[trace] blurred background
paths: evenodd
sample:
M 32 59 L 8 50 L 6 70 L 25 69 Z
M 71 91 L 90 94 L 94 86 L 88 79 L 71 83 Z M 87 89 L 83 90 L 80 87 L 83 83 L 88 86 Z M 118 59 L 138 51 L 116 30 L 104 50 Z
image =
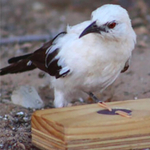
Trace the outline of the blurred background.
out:
M 44 34 L 47 38 L 44 40 L 31 42 L 26 39 L 23 43 L 14 42 L 10 43 L 9 39 L 6 43 L 1 43 L 0 48 L 0 68 L 1 68 L 7 65 L 7 60 L 11 57 L 20 55 L 32 52 L 42 45 L 42 43 L 50 38 L 50 39 L 60 32 L 65 30 L 67 24 L 74 25 L 86 20 L 90 19 L 90 15 L 93 10 L 104 4 L 118 4 L 127 9 L 131 18 L 133 27 L 137 35 L 137 42 L 136 47 L 133 53 L 133 56 L 129 70 L 123 74 L 121 74 L 114 84 L 105 90 L 103 94 L 98 94 L 98 97 L 109 102 L 113 101 L 137 99 L 142 98 L 150 98 L 150 8 L 150 0 L 81 0 L 63 0 L 59 1 L 53 0 L 12 0 L 14 1 L 6 0 L 0 0 L 0 37 L 2 42 L 6 38 L 14 38 L 20 36 L 24 37 L 28 35 L 30 37 L 37 34 L 40 38 Z M 18 111 L 23 111 L 29 114 L 29 119 L 33 111 L 15 105 L 11 103 L 11 95 L 16 87 L 24 85 L 30 85 L 35 87 L 47 107 L 53 107 L 53 93 L 51 87 L 49 84 L 49 76 L 37 69 L 36 70 L 16 75 L 8 75 L 0 77 L 0 108 L 1 106 L 0 114 L 2 118 L 7 114 L 12 115 Z M 7 123 L 2 120 L 0 127 L 0 132 L 4 134 L 0 134 L 0 147 L 5 148 L 12 147 L 14 143 L 18 142 L 19 138 L 21 138 L 19 131 L 15 131 L 15 135 L 11 135 L 14 131 L 9 127 L 7 127 Z M 31 141 L 30 130 L 28 130 L 23 126 L 21 126 L 23 135 L 26 138 L 20 140 L 24 147 L 27 148 L 38 149 L 32 146 Z M 89 100 L 82 103 L 82 104 L 91 103 L 91 101 Z M 74 102 L 73 105 L 78 105 L 82 102 Z M 30 128 L 30 119 L 28 123 L 28 128 Z M 6 139 L 6 133 L 10 135 Z M 15 124 L 11 125 L 15 127 Z

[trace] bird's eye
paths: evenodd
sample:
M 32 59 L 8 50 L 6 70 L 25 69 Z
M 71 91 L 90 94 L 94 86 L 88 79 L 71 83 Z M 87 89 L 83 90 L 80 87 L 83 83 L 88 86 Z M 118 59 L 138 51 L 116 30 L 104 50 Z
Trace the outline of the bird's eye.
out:
M 108 28 L 113 29 L 116 25 L 116 23 L 114 22 L 110 24 L 108 24 Z

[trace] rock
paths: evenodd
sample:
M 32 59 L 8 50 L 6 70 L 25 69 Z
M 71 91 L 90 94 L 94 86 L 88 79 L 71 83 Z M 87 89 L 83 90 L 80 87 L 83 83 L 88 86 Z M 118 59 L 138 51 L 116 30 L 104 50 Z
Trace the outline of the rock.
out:
M 26 108 L 33 108 L 38 109 L 36 108 L 41 108 L 45 105 L 44 104 L 42 100 L 38 94 L 35 88 L 27 85 L 23 86 L 21 86 L 17 88 L 17 89 L 13 91 L 11 98 L 12 102 L 15 104 L 21 105 L 22 106 Z

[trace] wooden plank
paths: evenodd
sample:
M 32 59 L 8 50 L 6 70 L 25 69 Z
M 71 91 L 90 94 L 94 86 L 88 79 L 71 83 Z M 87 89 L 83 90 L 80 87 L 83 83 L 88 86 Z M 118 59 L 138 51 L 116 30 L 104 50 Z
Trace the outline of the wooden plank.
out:
M 124 149 L 146 148 L 150 148 L 150 99 L 142 99 L 138 100 L 133 100 L 114 102 L 108 104 L 113 110 L 122 109 L 126 111 L 131 111 L 132 117 L 130 118 L 125 118 L 113 113 L 113 112 L 109 114 L 109 112 L 100 107 L 96 104 L 85 105 L 69 107 L 53 109 L 49 109 L 37 111 L 32 115 L 32 140 L 33 144 L 40 148 L 44 150 L 81 150 L 79 149 L 86 150 L 99 150 L 97 149 L 106 150 L 114 150 L 119 149 L 126 150 Z

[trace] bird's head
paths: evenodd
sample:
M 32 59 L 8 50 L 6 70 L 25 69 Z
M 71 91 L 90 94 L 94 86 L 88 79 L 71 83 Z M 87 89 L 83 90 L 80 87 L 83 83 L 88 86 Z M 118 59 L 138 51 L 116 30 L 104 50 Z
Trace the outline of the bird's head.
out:
M 119 5 L 107 4 L 106 4 L 92 12 L 91 23 L 90 25 L 86 27 L 80 35 L 79 38 L 80 38 L 90 33 L 97 34 L 104 37 L 105 38 L 110 39 L 114 38 L 116 39 L 126 37 L 127 39 L 129 32 L 132 32 L 134 35 L 135 37 L 135 34 L 132 28 L 130 19 L 128 14 L 126 10 L 120 6 Z

